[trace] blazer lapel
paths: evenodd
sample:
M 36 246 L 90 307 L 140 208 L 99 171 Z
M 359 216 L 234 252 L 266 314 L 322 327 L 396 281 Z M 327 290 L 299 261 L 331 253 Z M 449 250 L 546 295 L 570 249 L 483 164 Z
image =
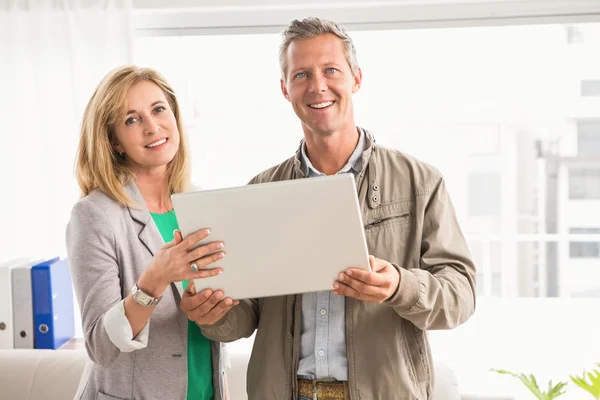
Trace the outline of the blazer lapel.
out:
M 140 225 L 140 230 L 138 236 L 139 239 L 149 251 L 153 257 L 159 249 L 163 247 L 165 243 L 158 229 L 152 220 L 152 218 L 138 189 L 135 183 L 131 183 L 123 188 L 125 192 L 139 207 L 132 206 L 128 206 L 128 208 L 131 218 Z M 177 295 L 175 296 L 178 306 L 183 294 L 183 287 L 181 282 L 175 282 L 170 284 Z

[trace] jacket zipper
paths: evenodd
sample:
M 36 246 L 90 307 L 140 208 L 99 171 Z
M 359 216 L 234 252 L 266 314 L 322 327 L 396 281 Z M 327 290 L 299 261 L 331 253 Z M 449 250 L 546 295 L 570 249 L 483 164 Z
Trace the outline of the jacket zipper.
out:
M 397 216 L 392 216 L 380 219 L 365 226 L 365 229 L 369 229 L 377 226 L 384 222 L 395 219 L 397 219 L 410 216 L 410 212 L 407 212 Z

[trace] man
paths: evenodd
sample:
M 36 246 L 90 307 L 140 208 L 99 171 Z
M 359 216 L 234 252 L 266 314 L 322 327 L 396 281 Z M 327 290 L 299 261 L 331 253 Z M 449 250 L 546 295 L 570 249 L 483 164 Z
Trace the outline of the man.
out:
M 281 88 L 301 122 L 305 138 L 295 156 L 255 177 L 250 183 L 260 183 L 342 173 L 354 173 L 364 222 L 372 272 L 351 268 L 340 274 L 331 291 L 244 301 L 233 308 L 230 299 L 219 303 L 223 293 L 184 294 L 181 308 L 202 327 L 203 334 L 210 339 L 226 342 L 249 336 L 258 329 L 248 371 L 248 394 L 250 400 L 291 400 L 310 398 L 366 400 L 434 399 L 434 372 L 426 330 L 454 328 L 468 319 L 475 309 L 475 268 L 458 223 L 441 175 L 432 167 L 403 154 L 377 145 L 372 134 L 355 125 L 352 97 L 361 87 L 362 76 L 351 37 L 336 23 L 315 18 L 300 20 L 294 20 L 284 32 L 280 50 Z

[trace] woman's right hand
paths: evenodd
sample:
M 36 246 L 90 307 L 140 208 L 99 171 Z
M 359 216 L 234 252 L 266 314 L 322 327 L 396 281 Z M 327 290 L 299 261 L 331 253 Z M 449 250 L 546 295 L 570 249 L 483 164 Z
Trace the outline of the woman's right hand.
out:
M 174 231 L 174 239 L 159 250 L 155 255 L 152 262 L 139 279 L 138 286 L 147 293 L 155 297 L 161 296 L 171 282 L 205 278 L 221 274 L 221 268 L 204 269 L 209 265 L 221 259 L 226 254 L 220 250 L 224 247 L 222 242 L 212 242 L 190 250 L 197 243 L 210 235 L 210 229 L 201 229 L 183 239 L 180 230 Z M 198 270 L 194 272 L 191 264 L 195 264 Z

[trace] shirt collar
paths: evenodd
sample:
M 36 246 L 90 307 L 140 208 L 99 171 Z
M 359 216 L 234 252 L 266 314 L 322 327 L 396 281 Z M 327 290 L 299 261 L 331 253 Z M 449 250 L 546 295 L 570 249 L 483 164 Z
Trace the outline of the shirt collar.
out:
M 359 173 L 362 168 L 362 156 L 363 152 L 367 147 L 366 135 L 363 129 L 357 127 L 359 134 L 359 141 L 354 151 L 344 166 L 337 174 L 350 172 Z M 325 175 L 314 167 L 306 154 L 306 142 L 304 138 L 301 144 L 301 158 L 304 170 L 306 176 L 317 175 Z

